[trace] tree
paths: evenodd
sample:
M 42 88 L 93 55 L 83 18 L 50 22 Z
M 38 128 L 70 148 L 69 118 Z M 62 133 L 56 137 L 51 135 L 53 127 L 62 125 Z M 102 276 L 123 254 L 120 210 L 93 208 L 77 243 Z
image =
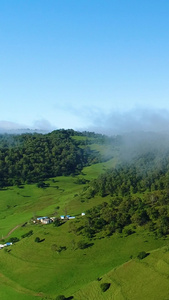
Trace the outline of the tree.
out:
M 109 283 L 102 283 L 100 286 L 100 287 L 102 291 L 103 292 L 104 292 L 109 289 L 111 284 Z
M 146 251 L 141 251 L 137 256 L 137 258 L 141 260 L 148 256 L 148 253 L 144 252 Z
M 39 243 L 40 242 L 40 238 L 38 237 L 36 237 L 35 240 L 35 242 Z
M 45 187 L 45 183 L 43 181 L 39 181 L 37 184 L 37 187 L 40 188 L 44 188 Z
M 55 221 L 53 223 L 55 227 L 57 227 L 61 225 L 62 224 L 60 219 L 59 218 L 55 219 Z
M 84 249 L 88 247 L 88 243 L 84 242 L 86 241 L 81 240 L 79 242 L 78 240 L 77 247 L 80 249 Z
M 14 243 L 18 242 L 19 240 L 19 238 L 15 237 L 11 237 L 9 240 L 9 242 Z

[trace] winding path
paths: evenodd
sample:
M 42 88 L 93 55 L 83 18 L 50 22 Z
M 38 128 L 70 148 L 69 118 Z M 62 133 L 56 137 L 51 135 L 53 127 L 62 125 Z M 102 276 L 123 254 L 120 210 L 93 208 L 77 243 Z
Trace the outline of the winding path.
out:
M 18 225 L 16 226 L 11 230 L 10 231 L 5 237 L 1 238 L 0 239 L 1 240 L 8 238 L 17 228 L 21 226 L 22 225 Z

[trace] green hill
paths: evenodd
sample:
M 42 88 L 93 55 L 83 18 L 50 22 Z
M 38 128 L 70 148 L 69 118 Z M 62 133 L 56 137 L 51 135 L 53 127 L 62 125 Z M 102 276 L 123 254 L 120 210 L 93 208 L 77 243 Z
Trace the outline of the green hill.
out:
M 64 295 L 66 299 L 82 300 L 87 299 L 120 299 L 160 300 L 169 298 L 168 277 L 169 271 L 168 232 L 169 224 L 168 187 L 167 183 L 168 159 L 166 148 L 161 156 L 161 150 L 156 148 L 152 155 L 147 149 L 143 154 L 133 151 L 133 160 L 122 160 L 124 145 L 121 138 L 117 137 L 113 139 L 91 133 L 78 134 L 72 131 L 60 132 L 50 134 L 57 137 L 57 142 L 66 135 L 79 149 L 84 150 L 87 156 L 86 162 L 81 169 L 68 176 L 51 177 L 49 172 L 39 185 L 39 179 L 33 183 L 4 186 L 0 191 L 0 235 L 2 244 L 9 241 L 16 241 L 13 245 L 0 250 L 0 298 L 6 300 L 11 298 L 21 300 L 28 299 L 53 300 L 60 295 Z M 18 146 L 26 138 L 22 136 L 18 137 L 12 137 L 9 144 L 9 137 L 3 138 L 1 143 L 2 151 L 5 147 L 3 143 L 8 143 L 8 151 Z M 46 225 L 32 222 L 41 216 L 55 217 L 58 222 Z M 69 215 L 76 217 L 71 220 L 60 220 L 60 215 Z M 140 252 L 145 252 L 150 254 L 140 261 L 137 257 Z M 109 287 L 104 293 L 101 288 L 101 283 L 108 283 Z M 38 137 L 38 143 L 40 138 L 46 141 L 49 137 Z M 82 212 L 87 214 L 81 217 Z

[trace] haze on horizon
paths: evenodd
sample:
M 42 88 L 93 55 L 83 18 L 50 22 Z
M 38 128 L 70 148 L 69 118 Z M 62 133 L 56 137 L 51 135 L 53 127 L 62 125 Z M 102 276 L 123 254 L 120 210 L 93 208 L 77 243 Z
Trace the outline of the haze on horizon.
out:
M 0 101 L 1 105 L 0 114 L 0 130 L 26 128 L 50 131 L 54 129 L 65 128 L 72 128 L 76 130 L 90 130 L 111 135 L 128 131 L 167 131 L 169 124 L 169 87 L 168 83 L 169 73 L 169 40 L 168 36 L 169 30 L 168 16 L 169 12 L 169 1 L 146 1 L 88 0 L 77 1 L 59 0 L 38 0 L 22 1 L 2 0 L 0 4 L 0 37 L 1 41 L 0 54 Z

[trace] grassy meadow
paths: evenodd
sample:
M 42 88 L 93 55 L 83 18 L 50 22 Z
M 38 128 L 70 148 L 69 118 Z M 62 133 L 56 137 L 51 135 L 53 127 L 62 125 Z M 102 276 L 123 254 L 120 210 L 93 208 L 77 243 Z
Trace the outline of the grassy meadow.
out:
M 75 293 L 75 299 L 83 300 L 88 299 L 96 299 L 101 300 L 105 299 L 110 300 L 124 300 L 128 299 L 132 300 L 137 299 L 141 300 L 148 299 L 152 300 L 165 299 L 169 299 L 169 288 L 168 284 L 169 264 L 169 256 L 168 247 L 164 247 L 155 251 L 150 251 L 150 254 L 143 260 L 139 261 L 137 258 L 130 260 L 119 267 L 114 269 L 103 276 L 100 281 L 95 280 L 87 285 L 86 287 Z M 104 282 L 110 283 L 110 287 L 105 293 L 101 292 L 100 284 Z

